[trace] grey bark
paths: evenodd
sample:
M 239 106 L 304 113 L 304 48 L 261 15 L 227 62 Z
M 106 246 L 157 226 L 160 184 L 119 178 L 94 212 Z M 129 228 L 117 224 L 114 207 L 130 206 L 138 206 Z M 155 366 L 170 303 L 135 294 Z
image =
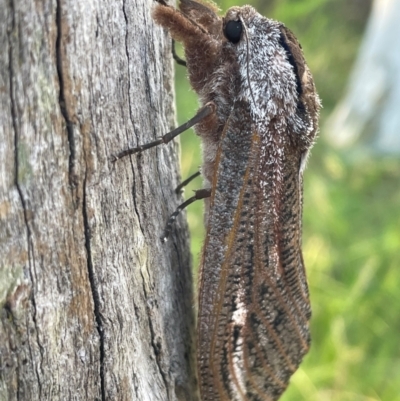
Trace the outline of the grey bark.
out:
M 400 98 L 400 26 L 399 22 L 400 14 L 400 0 L 375 0 L 358 58 L 351 75 L 347 92 L 332 114 L 326 125 L 326 132 L 332 143 L 339 147 L 351 147 L 369 151 L 368 153 L 400 155 L 400 114 L 399 110 Z
M 144 0 L 112 2 L 101 0 L 46 0 L 42 1 L 0 0 L 0 262 L 0 400 L 195 400 L 192 334 L 194 322 L 192 284 L 186 222 L 179 217 L 171 239 L 164 245 L 159 239 L 168 216 L 181 200 L 172 192 L 178 181 L 177 143 L 173 143 L 111 164 L 109 156 L 125 148 L 149 141 L 173 128 L 174 120 L 171 50 L 169 38 L 151 19 L 152 2 Z

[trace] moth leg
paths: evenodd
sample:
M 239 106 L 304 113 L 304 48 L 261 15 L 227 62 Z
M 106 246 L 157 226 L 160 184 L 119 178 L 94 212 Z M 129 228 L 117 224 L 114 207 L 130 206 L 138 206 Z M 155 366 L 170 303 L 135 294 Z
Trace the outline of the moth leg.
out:
M 212 102 L 210 102 L 201 108 L 200 108 L 196 115 L 188 121 L 175 129 L 169 132 L 157 140 L 137 147 L 124 150 L 117 154 L 112 156 L 111 161 L 114 162 L 126 156 L 141 152 L 161 144 L 166 144 L 180 134 L 193 126 L 199 122 L 206 117 L 215 112 L 216 108 L 215 104 Z
M 168 220 L 162 236 L 161 239 L 162 242 L 165 242 L 171 233 L 172 227 L 177 217 L 181 212 L 184 209 L 191 204 L 198 200 L 204 199 L 210 197 L 211 195 L 211 189 L 209 188 L 207 189 L 203 189 L 197 190 L 195 191 L 195 195 L 188 199 L 180 205 L 177 208 L 174 213 L 170 216 Z
M 182 65 L 182 66 L 186 67 L 187 65 L 186 61 L 180 58 L 176 52 L 175 41 L 176 40 L 172 39 L 172 54 L 174 59 L 178 65 Z
M 196 178 L 201 175 L 200 171 L 197 171 L 185 180 L 179 185 L 176 187 L 175 192 L 177 194 L 179 194 L 181 192 L 182 188 L 189 184 L 190 182 Z

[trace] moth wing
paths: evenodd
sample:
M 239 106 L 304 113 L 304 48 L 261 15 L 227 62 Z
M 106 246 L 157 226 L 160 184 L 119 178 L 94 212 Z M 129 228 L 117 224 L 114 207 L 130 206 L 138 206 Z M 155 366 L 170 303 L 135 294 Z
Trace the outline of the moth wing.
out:
M 307 284 L 301 251 L 301 178 L 299 174 L 301 154 L 290 148 L 282 149 L 280 160 L 273 157 L 276 152 L 271 139 L 254 129 L 248 106 L 244 103 L 236 105 L 225 127 L 217 153 L 215 165 L 206 235 L 200 272 L 198 335 L 198 358 L 202 397 L 206 400 L 278 400 L 308 349 L 310 340 L 309 327 L 310 309 Z M 277 183 L 276 170 L 283 174 L 281 183 Z

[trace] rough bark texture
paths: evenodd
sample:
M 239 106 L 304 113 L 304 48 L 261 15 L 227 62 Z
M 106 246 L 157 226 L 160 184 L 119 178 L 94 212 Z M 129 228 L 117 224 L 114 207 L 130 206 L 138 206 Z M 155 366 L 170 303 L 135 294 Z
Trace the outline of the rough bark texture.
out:
M 370 153 L 400 155 L 400 115 L 399 111 L 400 97 L 400 47 L 398 43 L 400 36 L 400 0 L 375 0 L 358 58 L 356 62 L 351 75 L 347 92 L 343 100 L 339 103 L 326 125 L 325 130 L 332 143 L 339 147 L 357 147 L 361 153 L 366 150 Z
M 192 346 L 193 300 L 186 223 L 180 218 L 169 241 L 163 245 L 159 239 L 168 216 L 181 200 L 172 192 L 178 181 L 176 143 L 119 161 L 114 166 L 110 161 L 111 155 L 125 148 L 152 140 L 174 126 L 172 68 L 169 37 L 151 19 L 152 2 L 145 0 L 112 2 L 101 0 L 46 0 L 42 1 L 0 0 L 0 312 L 0 400 L 195 400 L 195 384 Z

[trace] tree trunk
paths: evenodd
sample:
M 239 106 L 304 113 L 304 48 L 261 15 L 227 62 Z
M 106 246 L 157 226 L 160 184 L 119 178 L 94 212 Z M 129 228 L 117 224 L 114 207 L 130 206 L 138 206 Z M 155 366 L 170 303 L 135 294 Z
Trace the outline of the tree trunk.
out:
M 400 115 L 399 111 L 400 95 L 400 47 L 398 43 L 400 36 L 400 0 L 375 0 L 359 55 L 350 78 L 349 87 L 344 98 L 335 109 L 326 125 L 326 132 L 332 143 L 340 147 L 354 147 L 363 152 L 367 149 L 370 153 L 400 155 Z
M 128 147 L 152 140 L 174 127 L 173 89 L 170 39 L 151 19 L 152 3 L 146 0 L 131 2 L 48 0 L 40 1 L 0 0 L 0 158 L 1 162 L 0 183 L 0 400 L 196 400 L 192 335 L 194 322 L 192 284 L 186 222 L 180 217 L 169 241 L 163 245 L 159 239 L 168 216 L 180 202 L 173 190 L 178 182 L 177 143 L 170 144 L 111 164 L 109 156 Z

